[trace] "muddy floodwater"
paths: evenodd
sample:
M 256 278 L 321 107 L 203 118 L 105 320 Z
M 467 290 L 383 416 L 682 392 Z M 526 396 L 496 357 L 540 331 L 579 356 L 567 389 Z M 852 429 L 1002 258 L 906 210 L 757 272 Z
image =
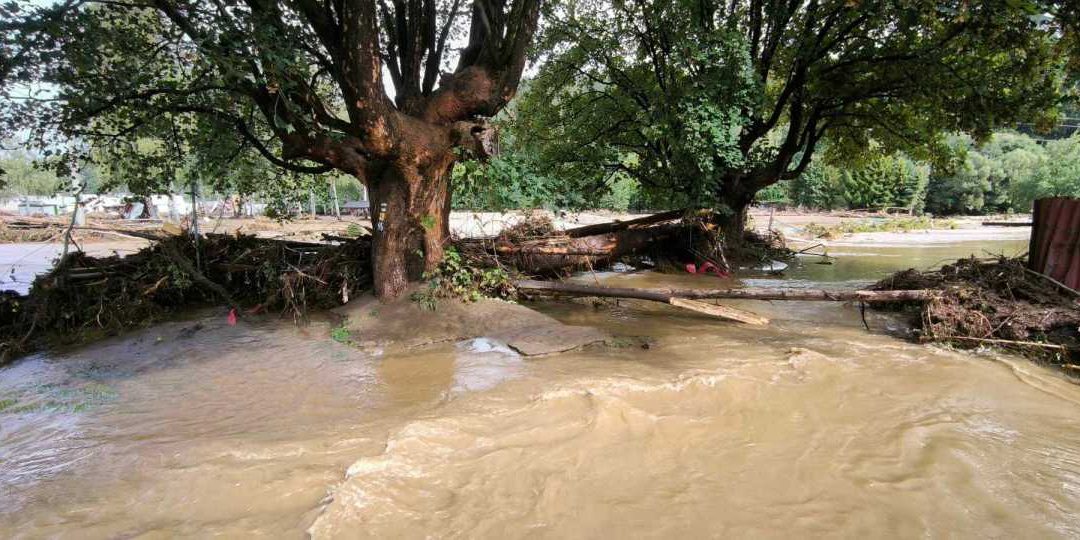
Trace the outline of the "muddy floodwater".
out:
M 662 537 L 1080 537 L 1080 388 L 1020 358 L 916 345 L 888 335 L 903 325 L 891 316 L 870 312 L 865 331 L 857 306 L 812 302 L 736 303 L 773 319 L 766 328 L 741 327 L 653 304 L 622 301 L 618 305 L 548 304 L 537 307 L 567 323 L 599 326 L 619 336 L 649 336 L 648 349 L 631 339 L 623 346 L 526 360 L 496 341 L 475 339 L 409 355 L 373 356 L 328 339 L 330 323 L 242 322 L 231 327 L 217 310 L 63 354 L 33 356 L 0 371 L 0 538 L 305 537 L 375 538 Z M 805 257 L 782 278 L 746 278 L 753 284 L 857 287 L 903 267 L 927 268 L 969 254 L 1024 252 L 1023 240 L 905 244 L 884 242 L 830 246 L 834 265 Z M 595 277 L 614 286 L 725 286 L 716 277 L 611 273 Z

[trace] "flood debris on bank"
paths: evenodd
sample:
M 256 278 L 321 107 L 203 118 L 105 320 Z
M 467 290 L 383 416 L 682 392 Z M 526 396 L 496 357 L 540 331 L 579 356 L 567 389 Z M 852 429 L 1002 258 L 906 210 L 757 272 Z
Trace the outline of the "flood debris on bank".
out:
M 572 294 L 564 284 L 522 280 L 509 281 L 509 276 L 564 277 L 579 271 L 601 270 L 620 262 L 635 268 L 680 272 L 709 272 L 724 277 L 747 264 L 755 268 L 765 263 L 771 268 L 779 264 L 776 259 L 790 260 L 794 254 L 788 249 L 779 233 L 763 235 L 748 230 L 736 241 L 725 237 L 720 226 L 721 216 L 710 210 L 690 210 L 682 209 L 650 215 L 630 220 L 596 224 L 560 231 L 555 228 L 550 218 L 544 215 L 533 216 L 491 238 L 461 239 L 456 244 L 468 266 L 501 270 L 507 285 L 495 291 L 529 297 Z M 657 294 L 647 291 L 632 297 L 660 302 L 713 317 L 756 325 L 768 324 L 768 319 L 747 311 L 673 295 Z M 578 296 L 591 294 L 575 291 Z
M 180 310 L 209 305 L 226 305 L 234 315 L 265 312 L 301 317 L 309 311 L 337 307 L 371 287 L 371 237 L 350 238 L 332 237 L 336 244 L 274 240 L 245 235 L 206 235 L 196 239 L 186 234 L 112 229 L 108 232 L 151 240 L 153 244 L 130 256 L 92 257 L 78 251 L 64 257 L 51 272 L 37 277 L 28 296 L 6 293 L 0 294 L 0 363 L 47 345 L 81 343 L 157 322 Z M 581 269 L 599 269 L 621 260 L 650 267 L 695 262 L 729 270 L 729 255 L 710 213 L 678 211 L 557 232 L 549 219 L 532 218 L 492 239 L 458 239 L 442 267 L 427 277 L 432 286 L 413 298 L 433 308 L 437 297 L 474 301 L 481 297 L 518 298 L 511 277 L 565 275 Z M 741 256 L 779 258 L 785 253 L 782 245 L 753 237 L 740 244 Z
M 473 238 L 456 240 L 455 244 L 469 263 L 476 266 L 508 268 L 525 275 L 550 277 L 563 276 L 576 271 L 602 269 L 619 261 L 637 268 L 682 271 L 689 263 L 701 268 L 707 265 L 723 273 L 730 273 L 743 265 L 755 265 L 793 258 L 793 252 L 788 249 L 779 233 L 765 235 L 746 230 L 744 237 L 735 240 L 725 237 L 719 226 L 720 216 L 710 210 L 687 210 L 683 209 L 659 213 L 630 220 L 596 224 L 564 230 L 556 230 L 550 218 L 543 215 L 533 216 L 491 238 Z
M 0 363 L 47 345 L 84 342 L 157 322 L 180 310 L 207 305 L 227 305 L 236 314 L 268 312 L 301 317 L 309 311 L 337 307 L 371 287 L 371 239 L 367 236 L 354 239 L 332 237 L 338 244 L 283 241 L 244 235 L 206 235 L 196 239 L 186 234 L 110 229 L 111 233 L 133 236 L 153 241 L 151 245 L 130 256 L 92 257 L 77 251 L 63 258 L 52 271 L 36 278 L 27 297 L 8 292 L 0 295 Z M 620 260 L 650 267 L 687 262 L 708 263 L 727 272 L 730 257 L 715 224 L 713 213 L 679 211 L 557 232 L 549 219 L 530 219 L 492 239 L 458 239 L 442 267 L 427 277 L 433 285 L 414 298 L 433 307 L 436 299 L 444 296 L 472 302 L 481 297 L 518 298 L 510 277 L 564 275 L 580 269 L 599 269 Z M 753 237 L 739 247 L 756 257 L 780 257 L 784 252 L 782 246 Z
M 264 239 L 241 235 L 208 235 L 195 240 L 190 235 L 129 231 L 123 233 L 155 241 L 134 255 L 97 258 L 77 252 L 65 257 L 52 272 L 36 278 L 29 296 L 0 295 L 0 361 L 49 345 L 85 342 L 156 322 L 182 309 L 208 305 L 227 305 L 236 314 L 270 312 L 301 318 L 311 310 L 334 308 L 370 289 L 370 238 L 326 237 L 339 244 L 321 244 Z M 747 298 L 746 290 L 666 291 L 571 291 L 572 285 L 529 281 L 527 277 L 560 277 L 584 270 L 599 270 L 617 263 L 663 271 L 708 271 L 723 276 L 743 267 L 792 257 L 779 234 L 764 236 L 749 231 L 737 243 L 723 236 L 720 216 L 709 210 L 676 210 L 625 221 L 595 224 L 559 232 L 548 217 L 534 216 L 492 238 L 457 239 L 442 263 L 411 296 L 417 305 L 433 311 L 441 298 L 474 302 L 482 298 L 516 299 L 565 294 L 646 298 L 713 317 L 749 324 L 768 324 L 768 319 L 744 310 L 698 301 L 703 298 Z M 859 301 L 875 301 L 875 295 L 895 299 L 896 294 L 862 292 Z M 830 291 L 819 291 L 815 299 L 802 294 L 800 299 L 840 300 Z M 789 299 L 790 291 L 764 291 L 774 299 Z M 906 292 L 903 297 L 910 300 L 923 292 Z
M 27 216 L 14 216 L 0 215 L 0 244 L 10 243 L 49 242 L 60 240 L 71 225 L 71 219 L 67 216 L 41 217 Z M 128 231 L 147 232 L 160 228 L 160 222 L 155 223 L 141 222 L 131 222 L 124 220 L 95 220 L 98 224 L 106 227 L 79 227 L 77 231 L 77 241 L 92 240 L 99 240 L 110 236 L 111 231 L 122 234 Z
M 881 291 L 936 289 L 941 292 L 930 300 L 918 305 L 915 323 L 921 340 L 944 342 L 967 348 L 990 346 L 1008 349 L 1061 367 L 1073 375 L 1080 374 L 1080 295 L 1058 283 L 1027 268 L 1023 259 L 1002 257 L 990 259 L 973 258 L 959 260 L 934 271 L 922 272 L 911 269 L 899 272 L 879 282 L 871 288 Z
M 336 244 L 321 244 L 263 239 L 244 235 L 208 235 L 195 240 L 189 235 L 143 235 L 155 243 L 129 256 L 93 257 L 76 251 L 63 258 L 52 271 L 36 278 L 27 297 L 8 292 L 0 294 L 0 363 L 48 344 L 66 344 L 83 342 L 151 324 L 183 309 L 207 305 L 227 305 L 237 314 L 267 312 L 301 316 L 310 310 L 336 307 L 360 291 L 370 288 L 370 238 L 363 237 Z
M 530 277 L 559 277 L 583 270 L 598 270 L 620 262 L 634 267 L 685 272 L 692 268 L 709 268 L 721 276 L 749 264 L 791 257 L 779 236 L 763 237 L 750 232 L 739 243 L 726 242 L 711 211 L 678 211 L 560 231 L 546 218 L 536 216 L 491 238 L 457 239 L 439 269 L 427 275 L 428 284 L 415 288 L 411 304 L 430 311 L 443 298 L 471 302 L 487 298 L 512 300 L 554 296 L 618 297 L 652 300 L 711 316 L 751 324 L 768 324 L 768 319 L 746 311 L 699 301 L 705 299 L 811 300 L 856 302 L 895 306 L 917 306 L 918 324 L 923 340 L 952 342 L 964 346 L 993 345 L 1022 351 L 1080 372 L 1080 299 L 1077 293 L 1025 268 L 1019 259 L 965 259 L 934 272 L 903 271 L 864 291 L 761 289 L 639 289 L 603 287 L 570 282 L 536 281 Z M 37 277 L 28 296 L 0 292 L 0 362 L 47 345 L 83 342 L 157 322 L 182 309 L 210 305 L 228 305 L 234 315 L 266 313 L 302 318 L 311 311 L 338 307 L 371 288 L 371 237 L 326 237 L 335 243 L 313 243 L 265 239 L 242 235 L 172 235 L 126 232 L 155 242 L 134 255 L 94 258 L 78 251 L 66 256 L 53 271 Z

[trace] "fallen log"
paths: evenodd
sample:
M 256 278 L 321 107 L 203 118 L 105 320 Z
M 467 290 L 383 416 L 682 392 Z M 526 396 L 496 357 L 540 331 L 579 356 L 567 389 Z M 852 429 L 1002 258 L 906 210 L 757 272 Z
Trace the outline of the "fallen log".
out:
M 1004 221 L 984 221 L 980 223 L 983 226 L 1013 227 L 1031 227 L 1033 224 L 1033 222 Z
M 624 221 L 617 221 L 589 225 L 565 230 L 563 233 L 571 238 L 578 238 L 597 235 L 614 233 L 634 227 L 639 227 L 657 224 L 669 221 L 680 219 L 688 212 L 684 209 L 678 209 Z
M 582 249 L 565 246 L 504 246 L 495 247 L 496 253 L 503 255 L 513 255 L 517 254 L 528 255 L 550 255 L 573 256 L 607 257 L 612 254 L 613 249 Z
M 613 232 L 579 237 L 554 237 L 517 244 L 501 243 L 497 241 L 490 248 L 482 243 L 473 243 L 478 249 L 493 252 L 511 266 L 533 273 L 541 273 L 557 271 L 575 267 L 587 268 L 616 260 L 621 257 L 646 253 L 655 247 L 671 241 L 682 229 L 673 223 L 642 228 L 624 229 Z
M 514 283 L 518 291 L 539 291 L 578 296 L 612 297 L 638 299 L 659 302 L 717 317 L 749 324 L 760 325 L 768 324 L 769 319 L 750 312 L 729 307 L 710 304 L 669 294 L 666 289 L 640 289 L 591 286 L 573 283 L 520 280 Z
M 763 300 L 836 301 L 844 302 L 857 301 L 871 303 L 906 302 L 925 302 L 936 297 L 940 292 L 932 289 L 918 290 L 894 290 L 882 291 L 860 290 L 782 289 L 688 289 L 666 288 L 626 288 L 593 286 L 575 283 L 521 280 L 514 283 L 520 291 L 550 292 L 581 296 L 618 297 L 663 301 L 667 298 L 675 297 L 687 299 L 730 299 Z

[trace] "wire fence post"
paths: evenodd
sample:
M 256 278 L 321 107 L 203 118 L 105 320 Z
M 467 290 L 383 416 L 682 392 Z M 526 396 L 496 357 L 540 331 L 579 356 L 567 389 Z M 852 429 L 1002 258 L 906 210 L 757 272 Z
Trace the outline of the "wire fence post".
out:
M 191 187 L 192 211 L 192 223 L 191 232 L 195 249 L 196 267 L 201 271 L 200 253 L 199 246 L 199 240 L 200 236 L 198 220 L 198 207 L 197 178 L 192 180 Z
M 336 218 L 340 219 L 341 216 L 337 189 L 336 184 L 336 179 L 331 178 L 331 190 L 333 202 L 333 206 L 334 214 Z

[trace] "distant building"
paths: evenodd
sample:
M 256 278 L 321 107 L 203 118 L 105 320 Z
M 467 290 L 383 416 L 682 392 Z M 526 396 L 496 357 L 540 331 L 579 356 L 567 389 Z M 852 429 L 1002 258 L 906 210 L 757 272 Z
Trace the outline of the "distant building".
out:
M 366 200 L 361 200 L 359 201 L 347 201 L 341 208 L 342 213 L 347 215 L 356 216 L 370 217 L 370 202 Z

